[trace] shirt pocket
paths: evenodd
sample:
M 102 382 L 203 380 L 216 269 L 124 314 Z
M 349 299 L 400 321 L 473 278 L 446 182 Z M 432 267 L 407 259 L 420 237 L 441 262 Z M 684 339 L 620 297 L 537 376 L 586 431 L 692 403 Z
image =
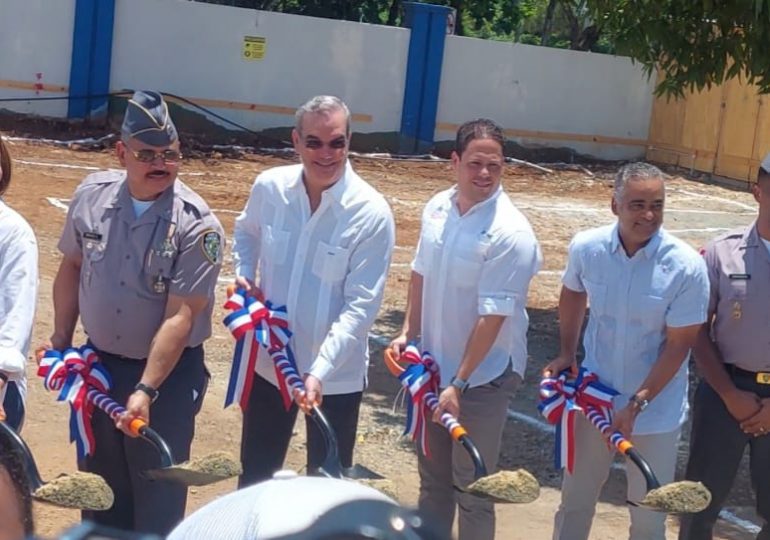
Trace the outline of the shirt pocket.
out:
M 85 285 L 90 286 L 94 272 L 98 272 L 103 265 L 106 248 L 106 243 L 102 240 L 84 240 L 82 244 L 82 278 Z
M 290 236 L 289 232 L 279 230 L 269 225 L 264 227 L 264 234 L 263 243 L 264 257 L 270 266 L 284 264 L 287 256 Z
M 456 286 L 462 288 L 477 288 L 481 272 L 483 261 L 479 260 L 471 260 L 461 256 L 456 256 L 450 262 L 450 281 Z
M 319 242 L 313 261 L 312 268 L 313 273 L 323 281 L 328 282 L 338 282 L 344 279 L 347 273 L 350 254 L 350 250 L 346 248 L 337 246 L 333 246 L 324 242 Z
M 639 319 L 644 323 L 655 329 L 657 333 L 666 325 L 665 318 L 669 303 L 667 299 L 662 297 L 650 295 L 645 295 L 638 299 Z
M 588 302 L 591 313 L 597 316 L 604 314 L 606 312 L 607 296 L 607 288 L 606 284 L 601 283 L 584 279 L 583 282 L 588 298 Z

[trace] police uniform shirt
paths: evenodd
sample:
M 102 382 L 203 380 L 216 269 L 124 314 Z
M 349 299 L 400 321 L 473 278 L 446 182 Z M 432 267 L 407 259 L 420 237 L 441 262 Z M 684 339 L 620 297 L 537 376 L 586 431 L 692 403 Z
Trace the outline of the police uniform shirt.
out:
M 138 359 L 148 356 L 151 341 L 163 321 L 168 295 L 210 297 L 207 307 L 194 321 L 187 346 L 197 346 L 210 336 L 214 296 L 213 292 L 221 266 L 223 235 L 222 227 L 201 197 L 177 179 L 140 217 L 136 217 L 124 171 L 107 171 L 90 174 L 76 190 L 58 247 L 64 255 L 81 262 L 79 289 L 79 307 L 82 324 L 92 343 L 99 349 L 110 353 Z
M 770 371 L 770 263 L 770 254 L 763 244 L 755 223 L 746 228 L 732 231 L 716 238 L 705 247 L 704 256 L 708 268 L 710 283 L 710 294 L 709 313 L 714 315 L 712 330 L 713 337 L 724 362 L 752 372 Z

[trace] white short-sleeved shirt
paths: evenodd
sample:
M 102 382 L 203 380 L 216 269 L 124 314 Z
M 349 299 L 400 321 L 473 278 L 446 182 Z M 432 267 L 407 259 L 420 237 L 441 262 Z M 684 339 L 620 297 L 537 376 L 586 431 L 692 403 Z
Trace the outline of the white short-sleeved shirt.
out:
M 625 406 L 647 376 L 664 346 L 667 327 L 681 327 L 700 324 L 706 320 L 709 297 L 709 285 L 706 267 L 702 257 L 690 246 L 662 229 L 630 259 L 619 241 L 617 224 L 579 232 L 570 243 L 567 266 L 562 279 L 564 285 L 574 291 L 587 293 L 590 314 L 583 341 L 585 352 L 584 367 L 598 374 L 601 381 L 622 393 L 614 399 L 616 408 Z M 675 430 L 684 422 L 688 410 L 687 391 L 688 363 L 686 358 L 676 375 L 636 420 L 634 434 L 666 433 Z
M 356 174 L 348 162 L 342 178 L 323 193 L 319 207 L 311 214 L 308 196 L 302 180 L 302 164 L 269 169 L 257 177 L 245 208 L 235 223 L 233 255 L 236 275 L 253 279 L 259 269 L 259 285 L 267 300 L 287 307 L 290 329 L 293 333 L 291 344 L 300 373 L 309 373 L 322 380 L 325 395 L 360 392 L 366 384 L 368 361 L 368 333 L 380 307 L 395 238 L 395 227 L 391 211 L 383 196 Z M 265 379 L 276 385 L 275 370 L 266 355 L 258 360 L 256 372 Z
M 38 248 L 33 230 L 24 218 L 0 200 L 0 370 L 8 374 L 10 380 L 15 382 L 23 399 L 26 395 L 26 360 L 29 348 L 37 297 L 38 281 Z M 0 404 L 5 397 L 5 386 L 0 393 Z
M 501 188 L 490 198 L 476 205 L 460 217 L 456 203 L 457 191 L 455 187 L 435 195 L 424 208 L 420 238 L 412 269 L 424 277 L 422 305 L 422 348 L 432 353 L 441 368 L 442 385 L 446 386 L 459 368 L 471 331 L 480 315 L 505 315 L 506 319 L 497 338 L 485 359 L 472 374 L 469 381 L 471 386 L 482 385 L 496 378 L 512 363 L 513 369 L 523 377 L 527 358 L 526 334 L 528 326 L 526 307 L 528 287 L 531 279 L 540 268 L 542 258 L 537 241 L 529 223 Z

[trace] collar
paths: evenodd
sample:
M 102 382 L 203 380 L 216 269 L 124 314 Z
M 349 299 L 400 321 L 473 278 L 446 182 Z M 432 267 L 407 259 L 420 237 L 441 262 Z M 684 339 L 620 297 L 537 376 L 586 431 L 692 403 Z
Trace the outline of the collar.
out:
M 640 250 L 647 259 L 652 259 L 662 242 L 663 230 L 662 226 L 653 236 L 644 247 Z M 614 253 L 623 248 L 620 241 L 619 230 L 619 226 L 617 221 L 613 227 L 611 237 L 610 252 Z
M 750 226 L 745 229 L 742 238 L 741 249 L 752 247 L 756 247 L 760 246 L 760 238 L 757 227 L 757 221 L 755 220 Z
M 123 220 L 130 223 L 148 220 L 157 215 L 170 216 L 170 212 L 163 212 L 168 206 L 169 201 L 173 201 L 174 196 L 179 194 L 179 184 L 178 179 L 156 199 L 151 207 L 138 218 L 136 216 L 134 211 L 132 199 L 128 188 L 127 177 L 124 172 L 123 179 L 115 184 L 116 188 L 112 198 L 107 201 L 104 205 L 105 208 L 112 208 L 118 210 Z
M 339 205 L 344 207 L 350 200 L 353 195 L 351 187 L 355 173 L 349 160 L 347 160 L 341 176 L 337 181 L 323 192 Z M 300 193 L 300 190 L 306 190 L 303 181 L 304 167 L 299 167 L 299 173 L 291 181 L 288 186 L 289 190 L 296 194 Z
M 497 190 L 488 198 L 473 205 L 464 215 L 465 216 L 469 215 L 472 213 L 480 211 L 488 207 L 496 204 L 497 200 L 503 192 L 502 181 L 498 186 Z M 456 183 L 449 191 L 449 199 L 451 206 L 451 208 L 459 214 L 459 210 L 457 206 L 457 199 L 459 191 Z

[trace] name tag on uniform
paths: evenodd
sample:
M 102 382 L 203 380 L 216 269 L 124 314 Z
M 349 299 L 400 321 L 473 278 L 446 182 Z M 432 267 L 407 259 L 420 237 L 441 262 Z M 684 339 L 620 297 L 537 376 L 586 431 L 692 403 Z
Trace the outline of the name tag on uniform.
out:
M 748 280 L 752 277 L 751 276 L 750 274 L 729 274 L 728 276 L 730 280 Z
M 102 240 L 102 234 L 95 232 L 89 231 L 87 231 L 82 234 L 85 239 L 98 241 Z

